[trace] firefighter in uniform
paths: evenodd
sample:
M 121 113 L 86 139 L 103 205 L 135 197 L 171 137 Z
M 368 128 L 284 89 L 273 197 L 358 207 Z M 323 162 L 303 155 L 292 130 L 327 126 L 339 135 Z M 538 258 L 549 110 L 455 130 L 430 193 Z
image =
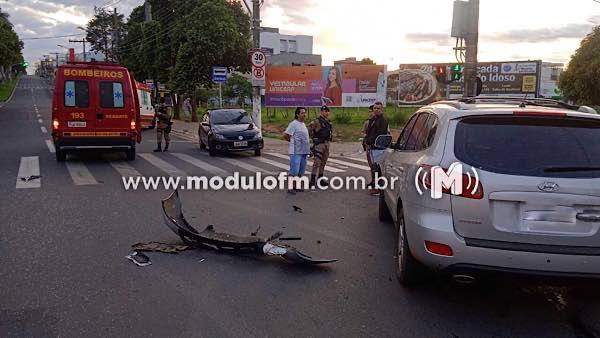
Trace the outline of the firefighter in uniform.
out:
M 161 97 L 159 103 L 159 107 L 156 113 L 156 117 L 157 121 L 156 125 L 157 133 L 157 147 L 154 152 L 168 151 L 170 140 L 171 122 L 172 115 L 171 114 L 171 108 L 166 106 L 164 97 Z M 162 147 L 162 140 L 164 136 L 165 142 L 165 147 L 163 151 Z
M 327 182 L 323 177 L 324 169 L 329 156 L 330 141 L 332 141 L 333 129 L 332 125 L 328 118 L 329 118 L 330 111 L 327 106 L 322 106 L 320 110 L 320 116 L 309 124 L 308 129 L 313 142 L 312 152 L 314 159 L 311 176 L 310 186 L 315 186 L 317 179 L 320 180 L 320 184 L 323 186 L 327 186 Z

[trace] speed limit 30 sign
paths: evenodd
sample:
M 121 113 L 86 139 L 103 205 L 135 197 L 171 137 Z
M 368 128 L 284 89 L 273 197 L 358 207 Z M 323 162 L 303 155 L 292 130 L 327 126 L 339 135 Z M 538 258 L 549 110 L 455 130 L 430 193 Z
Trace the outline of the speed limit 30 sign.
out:
M 251 57 L 251 62 L 254 68 L 255 67 L 263 67 L 266 65 L 267 61 L 265 53 L 259 50 L 256 50 L 252 52 Z
M 250 54 L 251 61 L 252 65 L 252 85 L 256 87 L 265 87 L 266 68 L 267 60 L 266 56 L 264 52 L 260 50 L 253 50 Z

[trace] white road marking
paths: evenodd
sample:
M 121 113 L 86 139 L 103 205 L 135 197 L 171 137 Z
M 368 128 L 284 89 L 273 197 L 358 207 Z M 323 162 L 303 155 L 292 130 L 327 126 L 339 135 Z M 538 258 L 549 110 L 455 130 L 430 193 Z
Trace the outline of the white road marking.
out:
M 65 162 L 66 166 L 73 181 L 75 185 L 94 185 L 98 183 L 94 177 L 88 169 L 83 163 L 79 162 Z
M 38 119 L 38 122 L 41 124 L 43 124 L 43 120 L 42 119 Z
M 256 160 L 282 169 L 286 171 L 289 171 L 289 165 L 286 165 L 269 159 L 261 157 L 255 157 Z
M 329 171 L 334 173 L 338 173 L 345 172 L 345 170 L 340 169 L 330 166 L 326 165 L 325 168 L 326 171 Z M 289 155 L 285 155 L 276 153 L 267 153 L 267 154 L 272 156 L 277 157 L 284 159 L 288 159 L 289 161 Z M 307 165 L 312 166 L 313 166 L 313 162 L 309 160 L 307 161 Z M 289 169 L 289 166 L 286 167 Z
M 41 178 L 37 178 L 28 180 L 31 176 L 40 176 L 39 160 L 39 156 L 32 156 L 30 157 L 21 157 L 20 164 L 17 176 L 16 185 L 16 189 L 31 188 L 41 188 Z M 23 180 L 22 178 L 27 179 Z
M 247 170 L 254 173 L 259 172 L 265 173 L 271 175 L 276 175 L 276 173 L 247 163 L 243 161 L 231 158 L 221 157 L 219 159 L 233 165 Z
M 187 174 L 169 163 L 158 157 L 152 154 L 148 153 L 142 153 L 138 155 L 152 164 L 168 174 L 173 177 L 182 177 L 187 176 Z
M 48 132 L 46 128 L 43 126 L 40 127 L 40 128 L 42 132 L 42 133 L 46 134 Z
M 172 153 L 172 155 L 184 161 L 204 170 L 214 175 L 221 176 L 226 176 L 230 173 L 220 168 L 201 160 L 191 156 L 187 154 L 179 153 Z
M 110 164 L 121 176 L 122 177 L 141 177 L 142 175 L 134 168 L 125 162 L 123 161 L 111 161 Z
M 356 164 L 344 161 L 338 160 L 333 158 L 329 158 L 328 161 L 334 163 L 349 167 L 355 168 L 367 171 L 370 171 L 370 168 L 367 166 Z
M 349 157 L 343 157 L 344 159 L 356 161 L 364 163 L 368 163 L 368 160 L 365 158 Z
M 52 141 L 50 140 L 45 140 L 45 142 L 50 152 L 51 153 L 55 153 L 55 147 Z

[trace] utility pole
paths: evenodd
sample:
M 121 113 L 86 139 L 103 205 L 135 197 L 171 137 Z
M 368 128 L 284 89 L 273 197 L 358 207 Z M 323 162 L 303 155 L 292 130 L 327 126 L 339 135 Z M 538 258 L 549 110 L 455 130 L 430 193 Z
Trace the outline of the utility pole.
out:
M 55 52 L 51 52 L 48 54 L 53 54 L 55 56 L 56 60 L 56 68 L 58 68 L 59 64 L 58 59 L 58 55 L 61 53 Z
M 478 61 L 477 57 L 478 51 L 478 40 L 479 18 L 479 0 L 469 0 L 467 22 L 467 32 L 465 40 L 466 47 L 465 62 L 465 66 L 463 70 L 464 82 L 464 86 L 463 97 L 469 97 L 476 96 L 477 76 L 477 67 Z
M 152 19 L 151 5 L 148 0 L 146 0 L 144 4 L 145 22 L 151 21 Z
M 252 19 L 253 41 L 254 48 L 260 48 L 260 32 L 261 28 L 260 11 L 260 7 L 262 0 L 252 0 Z M 260 132 L 262 133 L 261 105 L 261 87 L 254 86 L 253 89 L 253 119 Z
M 69 42 L 72 43 L 83 43 L 83 56 L 84 60 L 82 61 L 86 62 L 86 52 L 85 45 L 86 41 L 85 39 L 79 40 L 71 40 L 70 38 Z
M 118 29 L 120 29 L 116 26 L 118 25 L 117 18 L 117 9 L 115 6 L 113 13 L 113 24 L 111 42 L 111 53 L 113 57 L 113 61 L 117 61 L 116 53 L 115 53 L 118 43 Z

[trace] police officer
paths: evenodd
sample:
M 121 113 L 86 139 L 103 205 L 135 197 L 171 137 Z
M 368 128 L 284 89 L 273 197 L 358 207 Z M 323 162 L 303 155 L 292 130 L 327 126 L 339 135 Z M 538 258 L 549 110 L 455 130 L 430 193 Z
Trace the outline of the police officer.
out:
M 171 120 L 172 116 L 170 107 L 167 107 L 165 103 L 165 98 L 161 96 L 159 103 L 159 107 L 156 113 L 157 125 L 156 123 L 157 135 L 157 148 L 152 151 L 157 152 L 162 152 L 162 140 L 164 136 L 165 142 L 165 146 L 164 151 L 168 151 L 170 141 L 170 137 L 171 125 L 172 124 Z
M 324 169 L 329 156 L 330 141 L 332 141 L 333 129 L 331 122 L 329 120 L 330 109 L 325 105 L 320 108 L 320 116 L 309 124 L 308 129 L 313 142 L 312 152 L 314 157 L 314 161 L 311 175 L 310 186 L 315 186 L 317 179 L 321 181 L 321 186 L 325 186 L 329 183 L 324 179 L 322 180 Z

